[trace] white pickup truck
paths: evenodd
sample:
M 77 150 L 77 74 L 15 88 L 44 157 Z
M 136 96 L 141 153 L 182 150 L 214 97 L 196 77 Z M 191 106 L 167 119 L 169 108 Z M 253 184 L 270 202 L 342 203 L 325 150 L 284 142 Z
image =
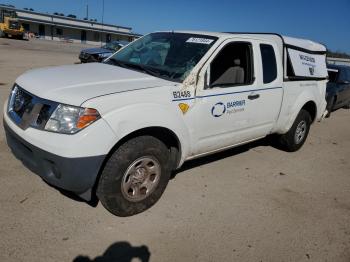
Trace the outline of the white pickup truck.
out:
M 325 58 L 326 50 L 325 46 L 311 41 L 281 36 L 276 34 L 232 33 L 187 32 L 158 32 L 147 35 L 123 48 L 101 63 L 62 66 L 31 70 L 20 76 L 16 81 L 4 109 L 4 123 L 8 144 L 14 154 L 31 170 L 53 186 L 73 192 L 88 201 L 93 196 L 97 196 L 107 210 L 118 216 L 130 216 L 148 209 L 159 199 L 166 187 L 172 171 L 178 168 L 187 160 L 210 154 L 259 139 L 274 133 L 279 143 L 288 151 L 296 151 L 304 144 L 312 122 L 322 119 L 325 114 L 326 103 L 325 99 L 326 83 L 328 77 Z

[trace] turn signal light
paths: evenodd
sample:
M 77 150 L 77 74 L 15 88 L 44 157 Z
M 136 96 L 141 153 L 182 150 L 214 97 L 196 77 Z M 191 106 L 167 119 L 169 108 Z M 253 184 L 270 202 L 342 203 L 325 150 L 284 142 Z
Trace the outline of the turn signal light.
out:
M 100 118 L 100 116 L 97 110 L 90 108 L 86 108 L 83 113 L 84 114 L 80 115 L 79 120 L 78 118 L 77 128 L 82 129 L 89 125 L 95 121 Z

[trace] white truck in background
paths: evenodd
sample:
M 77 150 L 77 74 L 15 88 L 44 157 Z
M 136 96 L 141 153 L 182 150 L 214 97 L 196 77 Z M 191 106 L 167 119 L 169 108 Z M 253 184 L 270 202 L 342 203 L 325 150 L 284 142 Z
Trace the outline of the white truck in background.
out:
M 275 34 L 191 32 L 182 31 L 178 32 L 158 32 L 147 35 L 121 49 L 101 63 L 62 66 L 31 70 L 20 76 L 16 81 L 4 110 L 4 123 L 8 144 L 17 158 L 51 185 L 73 192 L 88 201 L 95 195 L 110 212 L 118 216 L 130 216 L 141 212 L 152 206 L 161 196 L 166 187 L 172 171 L 180 167 L 185 161 L 220 151 L 274 134 L 279 143 L 288 151 L 296 151 L 304 144 L 311 124 L 324 116 L 326 105 L 325 97 L 327 78 L 325 46 L 311 41 L 281 36 Z

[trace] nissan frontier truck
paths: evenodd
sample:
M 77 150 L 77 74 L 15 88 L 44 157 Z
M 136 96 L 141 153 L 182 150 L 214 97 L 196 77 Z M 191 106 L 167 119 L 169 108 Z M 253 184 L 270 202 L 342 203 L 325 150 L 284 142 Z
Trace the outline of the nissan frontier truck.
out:
M 312 123 L 322 119 L 326 112 L 325 92 L 328 75 L 326 65 L 326 47 L 316 42 L 266 33 L 218 33 L 206 32 L 174 31 L 151 33 L 122 48 L 101 63 L 69 65 L 30 70 L 17 78 L 4 108 L 4 124 L 8 144 L 14 155 L 49 184 L 74 193 L 88 201 L 95 195 L 106 209 L 118 216 L 129 216 L 142 212 L 155 204 L 165 190 L 172 172 L 182 166 L 185 161 L 211 154 L 275 134 L 277 142 L 286 150 L 292 152 L 301 148 L 307 137 Z

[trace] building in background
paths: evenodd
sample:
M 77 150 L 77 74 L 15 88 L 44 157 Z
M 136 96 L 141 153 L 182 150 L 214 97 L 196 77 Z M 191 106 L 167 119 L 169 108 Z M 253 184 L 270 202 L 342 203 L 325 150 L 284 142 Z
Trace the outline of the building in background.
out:
M 74 18 L 73 14 L 68 17 L 61 14 L 48 14 L 36 12 L 33 10 L 24 10 L 5 5 L 0 5 L 0 9 L 3 9 L 15 11 L 19 20 L 27 33 L 36 37 L 43 39 L 60 41 L 62 40 L 81 43 L 93 44 L 98 45 L 102 43 L 106 43 L 117 40 L 132 41 L 141 36 L 132 32 L 132 28 L 122 26 L 107 24 L 103 24 L 93 20 L 85 20 Z
M 327 57 L 327 62 L 328 64 L 343 65 L 350 66 L 350 59 L 348 58 L 341 58 Z

